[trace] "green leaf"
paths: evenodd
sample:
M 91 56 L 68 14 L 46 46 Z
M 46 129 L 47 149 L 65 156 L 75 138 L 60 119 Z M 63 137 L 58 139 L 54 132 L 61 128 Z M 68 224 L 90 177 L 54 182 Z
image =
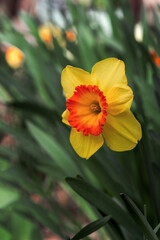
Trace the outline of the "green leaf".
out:
M 0 177 L 0 181 L 6 182 L 11 182 L 12 184 L 16 184 L 16 186 L 20 186 L 21 187 L 26 191 L 30 193 L 31 192 L 37 191 L 39 190 L 38 186 L 35 181 L 34 183 L 31 179 L 29 181 L 27 174 L 26 176 L 26 172 L 19 166 L 14 166 L 9 168 L 5 171 L 1 172 Z
M 149 133 L 153 139 L 154 139 L 156 143 L 160 145 L 160 138 L 153 130 L 149 130 Z
M 111 216 L 110 214 L 109 216 L 107 216 L 103 218 L 97 220 L 89 224 L 79 231 L 71 240 L 78 240 L 83 238 L 87 236 L 96 231 L 103 226 L 110 220 Z
M 42 54 L 41 49 L 34 48 L 30 46 L 28 46 L 25 50 L 24 52 L 26 57 L 26 64 L 28 68 L 28 72 L 31 74 L 32 80 L 34 84 L 39 95 L 45 104 L 52 107 L 54 106 L 54 103 L 50 97 L 46 88 L 44 79 L 46 79 L 46 68 L 44 68 L 44 63 Z
M 63 238 L 64 237 L 64 233 L 62 233 L 62 229 L 65 230 L 65 226 L 66 222 L 64 220 L 63 224 L 60 220 L 60 217 L 58 216 L 56 207 L 48 209 L 48 210 L 40 205 L 35 203 L 31 201 L 25 197 L 25 198 L 20 199 L 20 200 L 14 207 L 15 210 L 22 215 L 24 215 L 30 217 L 30 219 L 34 219 L 34 221 L 39 223 L 40 225 L 44 226 L 49 229 L 53 232 L 57 234 Z M 29 240 L 30 240 L 30 238 L 26 239 Z
M 31 34 L 33 34 L 36 38 L 38 35 L 38 28 L 35 21 L 34 20 L 31 15 L 30 15 L 26 12 L 20 12 L 19 15 L 22 21 L 24 21 L 29 29 Z
M 80 24 L 78 28 L 78 32 L 80 33 L 78 40 L 79 49 L 79 53 L 81 58 L 81 62 L 83 63 L 83 67 L 87 70 L 90 71 L 90 70 L 95 63 L 96 61 L 95 51 L 94 53 L 93 48 L 95 44 L 95 39 L 94 39 L 91 31 L 89 27 L 83 24 Z
M 12 236 L 11 235 L 6 229 L 1 226 L 0 227 L 0 239 L 5 240 L 11 240 Z
M 3 100 L 4 101 L 6 102 L 11 100 L 11 98 L 9 94 L 5 88 L 0 84 L 0 96 Z
M 4 158 L 0 158 L 0 171 L 4 171 L 8 169 L 9 168 L 11 164 L 5 159 Z
M 141 229 L 148 240 L 158 240 L 158 238 L 152 228 L 147 220 L 140 210 L 138 208 L 134 202 L 126 195 L 122 193 L 121 195 L 120 195 L 127 207 L 132 216 L 139 225 L 140 229 Z
M 37 230 L 37 223 L 35 222 L 30 221 L 32 220 L 27 219 L 27 217 L 21 215 L 13 212 L 10 217 L 10 222 L 12 234 L 13 239 L 20 240 L 33 240 L 34 238 L 32 236 L 35 230 L 36 228 Z M 43 238 L 39 236 L 41 238 L 39 238 L 40 240 Z M 40 228 L 39 231 L 40 233 Z
M 143 31 L 143 41 L 144 45 L 148 46 L 149 38 L 148 40 L 149 35 L 148 37 L 149 32 L 148 34 L 149 30 L 149 28 L 147 20 L 147 12 L 145 7 L 143 7 L 142 12 L 142 17 Z
M 0 188 L 0 209 L 7 207 L 8 205 L 18 200 L 20 196 L 19 192 L 17 190 L 10 187 L 6 185 L 2 185 L 1 183 Z
M 38 157 L 39 161 L 42 158 L 44 158 L 44 155 L 39 147 L 31 138 L 29 134 L 25 131 L 16 127 L 12 127 L 14 126 L 9 125 L 2 121 L 0 121 L 0 131 L 7 133 L 13 136 L 20 142 L 21 148 L 30 153 L 32 153 L 33 156 Z M 0 152 L 7 154 L 7 156 L 11 157 L 14 155 L 14 151 L 17 149 L 12 150 L 3 146 L 0 146 Z
M 32 103 L 25 101 L 21 102 L 12 102 L 7 105 L 10 107 L 12 107 L 25 113 L 28 113 L 33 115 L 34 114 L 41 116 L 45 118 L 47 118 L 47 120 L 52 122 L 52 124 L 55 119 L 58 120 L 62 119 L 61 118 L 56 111 L 40 105 L 41 104 L 37 104 L 32 102 Z
M 89 202 L 95 207 L 106 215 L 111 214 L 114 220 L 118 222 L 119 224 L 124 226 L 126 229 L 136 236 L 140 235 L 139 234 L 138 228 L 134 222 L 127 213 L 121 206 L 118 202 L 118 204 L 110 197 L 106 194 L 93 186 L 87 183 L 82 180 L 73 178 L 66 178 L 67 183 L 71 186 L 73 190 L 77 192 L 78 194 Z
M 155 227 L 154 232 L 157 233 L 159 231 L 160 227 L 160 223 Z
M 52 137 L 46 133 L 41 129 L 37 127 L 37 126 L 30 122 L 27 123 L 28 128 L 32 135 L 35 139 L 48 154 L 62 171 L 67 175 L 74 175 L 77 173 L 76 170 L 75 164 L 73 163 L 70 157 L 67 152 L 63 149 L 62 148 L 58 142 Z

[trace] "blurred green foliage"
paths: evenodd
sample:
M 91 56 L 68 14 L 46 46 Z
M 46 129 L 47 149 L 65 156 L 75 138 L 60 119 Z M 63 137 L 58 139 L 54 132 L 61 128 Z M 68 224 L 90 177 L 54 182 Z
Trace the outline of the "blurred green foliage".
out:
M 77 239 L 81 236 L 90 239 L 87 235 L 105 225 L 98 235 L 98 239 L 125 240 L 138 240 L 142 239 L 157 240 L 159 236 L 160 210 L 160 152 L 159 148 L 160 142 L 160 70 L 153 61 L 149 53 L 151 46 L 160 57 L 159 39 L 160 33 L 160 23 L 158 18 L 154 13 L 155 23 L 153 28 L 147 22 L 146 10 L 143 9 L 141 21 L 144 34 L 142 42 L 137 42 L 134 37 L 134 31 L 135 23 L 129 1 L 121 0 L 119 4 L 109 1 L 96 1 L 92 10 L 80 4 L 76 5 L 69 0 L 67 10 L 70 15 L 60 13 L 65 23 L 62 33 L 66 43 L 66 48 L 60 47 L 57 39 L 53 37 L 54 49 L 50 51 L 39 37 L 37 24 L 35 19 L 25 13 L 21 13 L 20 17 L 26 24 L 36 43 L 32 44 L 27 41 L 24 35 L 17 31 L 13 26 L 11 21 L 4 15 L 0 15 L 0 43 L 8 43 L 17 47 L 23 51 L 25 58 L 23 66 L 16 70 L 11 69 L 7 64 L 4 57 L 4 52 L 0 52 L 0 95 L 6 106 L 13 122 L 9 124 L 2 120 L 0 122 L 0 130 L 2 137 L 9 134 L 15 141 L 16 146 L 11 148 L 0 144 L 0 240 L 38 240 L 43 239 L 42 229 L 47 228 L 63 239 L 68 239 L 76 235 L 73 239 Z M 106 145 L 88 160 L 80 159 L 73 150 L 69 142 L 69 127 L 61 123 L 61 115 L 65 109 L 65 99 L 60 82 L 62 68 L 69 64 L 73 66 L 80 67 L 90 72 L 93 65 L 98 61 L 110 57 L 117 57 L 125 62 L 128 81 L 134 92 L 134 102 L 132 106 L 133 113 L 141 123 L 143 131 L 143 138 L 136 148 L 130 152 L 118 153 L 112 152 Z M 80 231 L 82 223 L 73 213 L 70 208 L 62 205 L 54 196 L 56 189 L 57 182 L 61 184 L 67 193 L 78 205 L 78 215 L 86 215 L 90 221 L 98 220 Z M 72 27 L 76 29 L 77 42 L 69 42 L 65 37 L 65 30 Z M 41 201 L 35 202 L 33 195 L 40 197 Z M 108 28 L 102 25 L 108 21 Z

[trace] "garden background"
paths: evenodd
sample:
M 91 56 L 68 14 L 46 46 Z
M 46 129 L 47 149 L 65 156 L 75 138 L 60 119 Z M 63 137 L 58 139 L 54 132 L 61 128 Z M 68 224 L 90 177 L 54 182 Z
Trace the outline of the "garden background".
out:
M 97 0 L 72 0 L 64 1 L 39 0 L 35 1 L 0 1 L 1 10 L 0 17 L 0 156 L 0 240 L 43 240 L 77 239 L 138 240 L 142 239 L 155 240 L 160 239 L 160 126 L 160 9 L 157 1 Z M 115 57 L 124 61 L 128 83 L 135 95 L 131 109 L 142 126 L 142 139 L 134 149 L 128 152 L 117 153 L 112 151 L 105 145 L 88 160 L 80 158 L 73 149 L 69 140 L 70 128 L 63 123 L 61 116 L 66 107 L 66 101 L 61 84 L 61 72 L 68 65 L 79 67 L 89 72 L 95 63 L 110 57 Z M 9 50 L 13 50 L 11 57 Z

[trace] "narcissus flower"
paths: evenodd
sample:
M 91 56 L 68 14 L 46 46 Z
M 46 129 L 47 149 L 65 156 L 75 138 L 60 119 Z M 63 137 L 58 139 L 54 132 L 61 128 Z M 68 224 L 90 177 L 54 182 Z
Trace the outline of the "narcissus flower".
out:
M 16 69 L 17 68 L 19 68 L 22 64 L 24 59 L 24 55 L 22 51 L 19 49 L 13 46 L 9 46 L 11 47 L 8 47 L 5 53 L 5 58 L 9 66 Z
M 73 0 L 71 1 L 75 4 L 80 4 L 86 7 L 90 6 L 92 2 L 92 0 Z
M 76 36 L 75 32 L 71 30 L 67 30 L 66 32 L 66 36 L 67 40 L 71 42 L 75 42 L 76 40 Z
M 54 47 L 52 39 L 52 35 L 51 26 L 49 25 L 41 25 L 38 30 L 39 34 L 39 35 L 42 40 L 46 45 L 49 49 L 53 49 Z
M 49 26 L 40 26 L 39 29 L 39 34 L 41 38 L 43 41 L 48 43 L 52 42 L 52 37 L 51 30 Z
M 56 38 L 59 45 L 63 48 L 67 47 L 66 46 L 66 42 L 63 37 L 62 31 L 59 27 L 52 25 L 52 29 L 51 27 L 52 31 L 52 33 L 55 38 Z
M 150 51 L 150 54 L 157 67 L 160 67 L 160 58 L 152 48 Z
M 125 66 L 123 62 L 115 58 L 110 58 L 99 62 L 93 66 L 91 74 L 81 69 L 69 66 L 64 69 L 62 73 L 61 81 L 67 100 L 67 108 L 62 115 L 62 121 L 72 127 L 70 137 L 70 141 L 74 149 L 77 153 L 80 156 L 87 159 L 97 151 L 104 143 L 104 139 L 109 148 L 115 151 L 127 151 L 133 149 L 142 136 L 140 123 L 136 119 L 130 110 L 133 99 L 133 94 L 131 89 L 127 84 L 127 79 L 125 73 Z
M 42 40 L 46 45 L 49 49 L 54 49 L 54 45 L 53 42 L 52 37 L 56 38 L 57 41 L 59 45 L 63 48 L 66 46 L 66 42 L 64 40 L 62 36 L 62 31 L 59 27 L 55 26 L 54 25 L 50 23 L 46 23 L 46 24 L 40 26 L 38 31 L 39 33 L 39 35 Z

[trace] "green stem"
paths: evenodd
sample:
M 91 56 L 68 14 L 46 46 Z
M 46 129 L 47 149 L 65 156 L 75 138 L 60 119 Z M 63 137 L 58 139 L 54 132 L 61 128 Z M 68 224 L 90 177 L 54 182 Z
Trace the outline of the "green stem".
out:
M 154 206 L 155 212 L 158 221 L 160 219 L 159 202 L 158 203 L 157 191 L 155 186 L 156 186 L 154 174 L 152 164 L 152 158 L 151 149 L 149 145 L 148 140 L 144 131 L 143 132 L 143 138 L 141 142 L 142 146 L 143 153 L 146 167 L 148 177 L 149 187 L 151 198 L 152 201 Z

